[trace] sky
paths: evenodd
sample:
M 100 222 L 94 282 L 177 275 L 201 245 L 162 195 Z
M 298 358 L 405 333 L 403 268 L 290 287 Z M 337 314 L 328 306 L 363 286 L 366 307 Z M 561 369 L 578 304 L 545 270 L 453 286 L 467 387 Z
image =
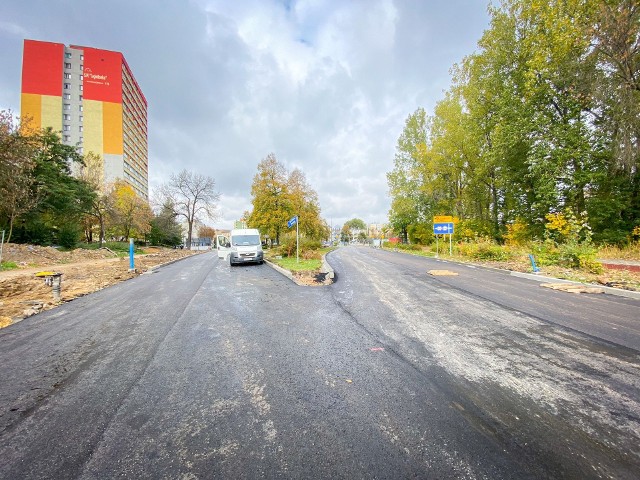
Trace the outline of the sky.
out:
M 221 194 L 217 218 L 204 221 L 211 227 L 229 229 L 251 206 L 251 185 L 259 163 L 271 152 L 289 171 L 299 168 L 318 194 L 323 219 L 335 227 L 354 217 L 369 223 L 386 223 L 390 204 L 386 174 L 392 170 L 396 145 L 408 116 L 421 106 L 429 114 L 450 86 L 450 68 L 477 49 L 477 43 L 488 24 L 488 0 L 114 0 L 3 0 L 0 4 L 0 108 L 19 114 L 23 39 L 81 45 L 122 52 L 148 102 L 150 193 L 183 169 L 215 179 L 217 191 Z

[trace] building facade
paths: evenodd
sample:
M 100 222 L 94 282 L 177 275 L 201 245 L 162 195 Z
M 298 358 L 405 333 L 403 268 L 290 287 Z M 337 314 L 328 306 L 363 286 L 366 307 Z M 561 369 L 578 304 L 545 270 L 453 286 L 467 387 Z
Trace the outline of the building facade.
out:
M 121 178 L 132 186 L 139 196 L 148 200 L 148 167 L 147 102 L 122 53 L 87 47 L 48 42 L 24 40 L 21 98 L 21 118 L 31 117 L 32 126 L 36 128 L 50 127 L 60 133 L 64 144 L 78 146 L 81 153 L 87 154 L 91 152 L 101 157 L 104 168 L 103 177 L 106 184 Z

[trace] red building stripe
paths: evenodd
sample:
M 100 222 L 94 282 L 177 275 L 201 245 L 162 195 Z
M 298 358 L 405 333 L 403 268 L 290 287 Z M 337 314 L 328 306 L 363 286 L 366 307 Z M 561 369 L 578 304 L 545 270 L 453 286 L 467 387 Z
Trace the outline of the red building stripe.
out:
M 64 44 L 27 40 L 24 41 L 22 80 L 22 93 L 27 93 L 45 95 L 58 96 L 62 96 Z

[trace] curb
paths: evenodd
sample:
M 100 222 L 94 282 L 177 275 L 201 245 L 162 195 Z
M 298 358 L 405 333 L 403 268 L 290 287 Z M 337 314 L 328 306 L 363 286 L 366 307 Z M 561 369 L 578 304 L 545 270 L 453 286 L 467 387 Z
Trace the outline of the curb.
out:
M 546 276 L 539 274 L 519 272 L 482 265 L 478 265 L 473 263 L 466 263 L 432 257 L 426 257 L 440 262 L 475 268 L 479 268 L 504 273 L 504 274 L 536 281 L 543 283 L 551 282 L 558 283 L 565 283 L 590 287 L 600 288 L 607 294 L 629 298 L 640 300 L 640 292 L 604 286 L 599 284 L 594 284 L 586 283 Z
M 510 271 L 510 275 L 531 280 L 541 281 L 543 279 L 558 283 L 564 283 L 598 288 L 603 290 L 604 293 L 618 296 L 640 300 L 640 292 L 621 289 L 595 284 L 585 283 L 563 279 L 559 279 L 552 277 L 542 276 L 531 273 L 527 273 Z
M 264 262 L 271 267 L 295 283 L 300 286 L 309 286 L 305 284 L 300 282 L 293 276 L 291 272 L 270 261 L 265 258 Z M 331 267 L 326 260 L 326 253 L 322 258 L 322 263 L 320 273 L 327 273 L 326 278 L 332 279 L 332 284 L 335 276 L 334 270 Z
M 272 268 L 291 280 L 291 281 L 300 286 L 304 286 L 294 278 L 291 272 L 266 259 L 263 261 Z

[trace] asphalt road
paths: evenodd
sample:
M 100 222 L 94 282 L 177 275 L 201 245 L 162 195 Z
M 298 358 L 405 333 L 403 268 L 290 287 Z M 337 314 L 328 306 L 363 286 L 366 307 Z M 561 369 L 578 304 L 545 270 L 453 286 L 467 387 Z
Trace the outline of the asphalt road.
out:
M 211 253 L 195 256 L 48 311 L 0 331 L 0 478 L 597 478 L 637 478 L 640 471 L 640 356 L 637 350 L 616 341 L 616 327 L 625 326 L 623 340 L 637 334 L 638 301 L 607 296 L 587 297 L 540 289 L 536 283 L 479 269 L 466 269 L 457 277 L 432 277 L 425 273 L 433 261 L 390 252 L 348 247 L 329 254 L 339 281 L 330 287 L 299 287 L 266 265 L 230 267 Z M 611 313 L 606 322 L 598 321 L 602 311 Z M 533 299 L 528 304 L 512 294 Z M 584 316 L 584 326 L 572 325 Z

